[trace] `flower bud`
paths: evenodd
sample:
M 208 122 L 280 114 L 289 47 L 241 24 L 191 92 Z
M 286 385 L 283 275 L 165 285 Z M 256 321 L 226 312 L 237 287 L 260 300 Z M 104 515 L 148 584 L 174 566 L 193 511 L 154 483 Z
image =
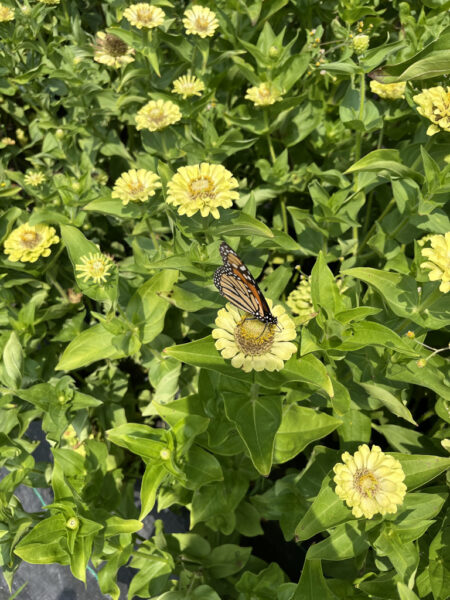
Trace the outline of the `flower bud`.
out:
M 66 527 L 71 530 L 76 530 L 79 526 L 79 520 L 75 517 L 70 517 L 66 522 Z
M 370 40 L 369 36 L 368 36 L 364 34 L 360 34 L 356 36 L 355 36 L 353 40 L 353 49 L 355 53 L 359 55 L 362 54 L 368 49 L 369 45 L 369 40 Z

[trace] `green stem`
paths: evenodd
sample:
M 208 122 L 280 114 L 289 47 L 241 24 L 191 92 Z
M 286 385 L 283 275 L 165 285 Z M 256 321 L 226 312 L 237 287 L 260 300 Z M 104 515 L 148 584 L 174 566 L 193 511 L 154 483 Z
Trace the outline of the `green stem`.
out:
M 281 196 L 280 199 L 281 212 L 283 225 L 283 229 L 286 234 L 288 234 L 288 223 L 286 205 L 286 200 L 285 196 Z
M 145 217 L 145 221 L 147 225 L 153 245 L 156 250 L 159 250 L 159 243 L 151 225 L 151 223 L 149 217 Z
M 418 314 L 422 313 L 425 310 L 438 299 L 442 296 L 442 292 L 440 292 L 439 288 L 436 288 L 428 297 L 423 303 L 419 304 L 414 312 Z M 395 332 L 401 332 L 403 328 L 404 328 L 412 322 L 410 318 L 406 318 L 395 328 Z
M 268 116 L 267 109 L 264 108 L 263 110 L 265 130 L 265 136 L 268 144 L 269 152 L 271 159 L 273 165 L 276 161 L 276 157 L 274 149 L 272 140 L 270 135 L 269 126 L 269 120 Z
M 390 211 L 395 204 L 395 200 L 391 199 L 380 216 L 375 222 L 369 230 L 357 250 L 358 255 L 366 244 L 372 235 L 376 227 L 377 222 L 381 222 Z
M 68 298 L 66 293 L 59 283 L 52 276 L 49 271 L 46 276 L 47 280 L 54 286 L 59 293 L 62 298 L 64 302 L 68 303 Z
M 360 76 L 360 96 L 359 117 L 359 121 L 363 122 L 364 113 L 365 95 L 365 75 L 363 72 Z M 354 162 L 357 163 L 361 156 L 362 139 L 363 131 L 358 130 L 356 134 L 355 149 L 355 153 Z M 354 241 L 353 250 L 352 252 L 355 257 L 358 253 L 358 227 L 354 226 L 352 229 L 352 236 Z M 359 173 L 355 173 L 354 188 L 355 192 L 358 191 L 359 177 Z

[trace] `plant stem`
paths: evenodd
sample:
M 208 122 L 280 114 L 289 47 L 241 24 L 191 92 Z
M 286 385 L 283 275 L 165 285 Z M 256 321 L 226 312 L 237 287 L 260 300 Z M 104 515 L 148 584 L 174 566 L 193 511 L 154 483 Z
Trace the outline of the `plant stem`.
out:
M 363 72 L 360 76 L 360 96 L 359 117 L 359 121 L 363 122 L 364 111 L 365 95 L 365 75 Z M 356 134 L 355 149 L 355 153 L 354 162 L 357 163 L 361 156 L 362 138 L 363 132 L 359 129 Z M 355 257 L 358 253 L 358 229 L 356 226 L 352 228 L 352 236 L 354 241 L 353 250 L 352 252 Z M 355 173 L 354 187 L 355 193 L 358 189 L 359 173 Z
M 288 223 L 286 205 L 286 199 L 284 195 L 280 197 L 280 203 L 283 226 L 283 229 L 286 234 L 288 234 Z
M 268 144 L 269 152 L 272 164 L 274 164 L 276 160 L 276 157 L 274 149 L 272 140 L 270 135 L 269 126 L 269 122 L 267 110 L 264 107 L 264 123 L 266 132 L 265 135 Z
M 151 225 L 151 223 L 149 217 L 146 217 L 145 220 L 146 223 L 154 246 L 155 250 L 159 250 L 159 243 Z
M 360 253 L 361 251 L 367 243 L 376 227 L 377 223 L 378 222 L 382 221 L 385 217 L 390 211 L 395 204 L 395 200 L 392 198 L 385 208 L 380 216 L 375 222 L 369 230 L 358 248 L 357 253 Z

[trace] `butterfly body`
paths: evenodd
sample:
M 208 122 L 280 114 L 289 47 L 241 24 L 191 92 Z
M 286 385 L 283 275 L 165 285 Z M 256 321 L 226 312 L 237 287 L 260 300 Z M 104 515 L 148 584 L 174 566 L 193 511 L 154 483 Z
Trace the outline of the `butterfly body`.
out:
M 214 282 L 220 293 L 233 305 L 250 314 L 257 319 L 267 324 L 277 324 L 277 318 L 272 313 L 266 300 L 254 278 L 246 266 L 236 253 L 229 245 L 222 241 L 220 248 L 220 253 L 224 264 L 215 271 L 214 278 Z

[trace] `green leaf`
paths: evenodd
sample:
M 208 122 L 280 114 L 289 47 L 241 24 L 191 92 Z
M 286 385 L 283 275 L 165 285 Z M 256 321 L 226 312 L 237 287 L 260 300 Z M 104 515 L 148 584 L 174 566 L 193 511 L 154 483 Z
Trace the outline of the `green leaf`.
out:
M 2 361 L 3 359 L 3 373 L 2 378 L 5 384 L 13 389 L 17 389 L 21 387 L 23 362 L 24 359 L 22 347 L 18 336 L 15 331 L 12 331 L 9 336 L 3 350 Z
M 334 491 L 334 485 L 330 476 L 326 476 L 323 482 L 319 493 L 306 513 L 297 526 L 295 531 L 297 540 L 305 540 L 309 539 L 315 535 L 337 525 L 353 520 L 355 520 L 350 510 Z
M 186 462 L 184 466 L 186 477 L 186 482 L 185 486 L 189 489 L 195 490 L 202 486 L 211 482 L 223 480 L 223 473 L 219 462 L 214 455 L 197 445 L 193 445 L 186 454 Z
M 235 425 L 248 451 L 255 468 L 264 476 L 269 475 L 272 464 L 275 435 L 281 423 L 281 407 L 282 403 L 281 396 L 260 396 L 255 392 L 251 393 L 248 397 L 238 394 L 224 393 L 225 412 L 227 416 Z
M 340 425 L 342 421 L 333 417 L 310 408 L 300 406 L 296 404 L 287 404 L 283 410 L 283 414 L 281 424 L 275 437 L 274 458 L 274 463 L 284 463 L 298 455 L 311 442 L 324 437 L 330 433 Z
M 120 328 L 118 332 L 114 332 L 105 328 L 103 324 L 97 324 L 84 331 L 76 337 L 66 348 L 55 369 L 68 371 L 89 365 L 99 360 L 110 359 L 118 359 L 127 356 L 130 346 L 130 339 L 123 324 L 116 320 Z
M 140 338 L 144 344 L 150 343 L 155 337 L 161 333 L 164 327 L 164 321 L 167 310 L 170 308 L 170 304 L 163 298 L 160 295 L 171 291 L 179 276 L 178 271 L 169 269 L 158 273 L 137 289 L 127 306 L 126 313 L 128 318 L 139 327 L 140 334 Z
M 382 387 L 381 385 L 365 383 L 360 382 L 359 385 L 364 388 L 369 395 L 370 396 L 378 400 L 391 412 L 397 416 L 417 426 L 417 424 L 408 408 L 397 398 L 390 392 Z
M 92 201 L 83 207 L 83 210 L 93 212 L 111 215 L 121 218 L 140 218 L 142 215 L 142 206 L 131 203 L 124 205 L 120 199 L 106 198 L 102 197 Z
M 429 575 L 432 592 L 435 600 L 446 600 L 450 586 L 450 551 L 448 541 L 450 538 L 450 525 L 448 515 L 444 521 L 442 527 L 438 532 L 431 543 L 429 549 Z
M 307 560 L 304 564 L 300 580 L 292 597 L 292 600 L 337 600 L 335 595 L 329 590 L 322 572 L 321 561 L 319 560 Z
M 141 530 L 143 526 L 143 522 L 133 519 L 124 519 L 118 516 L 112 515 L 105 520 L 105 528 L 103 531 L 105 537 L 110 537 L 126 533 L 134 533 Z
M 377 75 L 384 83 L 403 81 L 418 80 L 433 78 L 448 74 L 449 67 L 448 62 L 448 54 L 450 50 L 450 30 L 448 26 L 442 33 L 440 37 L 429 44 L 422 50 L 410 58 L 397 64 L 384 67 Z
M 450 307 L 445 295 L 439 292 L 437 284 L 432 283 L 424 283 L 421 288 L 421 294 L 419 295 L 417 282 L 411 277 L 397 273 L 361 267 L 344 270 L 344 274 L 360 279 L 378 291 L 383 297 L 393 312 L 397 315 L 410 320 L 428 329 L 440 329 L 450 324 Z
M 333 275 L 327 264 L 321 250 L 311 273 L 311 296 L 315 311 L 320 312 L 320 309 L 325 309 L 328 318 L 334 316 L 336 312 L 343 308 L 340 292 Z
M 369 548 L 371 544 L 366 532 L 366 522 L 354 520 L 340 525 L 333 529 L 330 535 L 324 540 L 310 547 L 307 554 L 307 560 L 316 559 L 336 561 L 344 560 L 355 557 L 359 555 Z
M 404 482 L 409 492 L 421 486 L 430 481 L 444 472 L 450 467 L 450 458 L 446 458 L 428 455 L 412 455 L 392 452 L 394 453 L 389 453 L 401 463 L 405 476 Z
M 107 431 L 108 439 L 114 443 L 129 450 L 145 459 L 161 459 L 160 454 L 161 450 L 166 449 L 168 445 L 168 432 L 163 429 L 158 429 L 152 428 L 147 425 L 134 423 L 126 423 Z
M 238 572 L 244 568 L 251 554 L 251 547 L 242 547 L 232 544 L 224 544 L 213 549 L 207 560 L 206 565 L 212 577 L 218 579 L 228 577 Z
M 258 236 L 266 238 L 273 238 L 273 234 L 270 228 L 265 225 L 264 223 L 248 214 L 239 211 L 230 211 L 222 216 L 221 219 L 217 223 L 213 223 L 209 228 L 210 234 L 216 237 L 231 236 L 241 237 L 246 236 Z
M 372 172 L 376 172 L 379 176 L 383 176 L 389 178 L 404 178 L 409 177 L 416 180 L 420 183 L 424 178 L 417 172 L 404 165 L 400 157 L 399 151 L 395 149 L 379 149 L 369 153 L 352 165 L 345 173 L 356 173 L 365 171 Z
M 405 583 L 399 582 L 398 581 L 397 586 L 397 587 L 399 595 L 399 600 L 419 600 L 419 598 Z
M 140 497 L 141 503 L 141 512 L 139 516 L 140 521 L 144 519 L 152 510 L 156 501 L 156 495 L 159 487 L 167 475 L 167 471 L 162 464 L 147 464 L 145 470 L 141 483 Z
M 213 370 L 231 377 L 249 382 L 251 381 L 251 377 L 240 369 L 233 368 L 230 363 L 224 360 L 216 349 L 212 337 L 208 337 L 184 344 L 165 348 L 163 352 L 173 357 L 182 362 L 195 366 Z
M 24 560 L 32 564 L 49 564 L 54 563 L 65 564 L 69 564 L 69 557 L 62 543 L 67 534 L 66 519 L 61 513 L 47 518 L 41 521 L 26 535 L 19 542 L 14 549 L 14 553 Z
M 307 383 L 317 389 L 318 388 L 326 392 L 329 397 L 333 397 L 334 393 L 332 383 L 325 366 L 314 354 L 308 354 L 299 358 L 293 357 L 286 362 L 283 370 L 275 373 L 267 372 L 259 372 L 256 377 L 256 381 L 263 386 L 269 388 L 276 389 L 283 385 L 299 381 Z

